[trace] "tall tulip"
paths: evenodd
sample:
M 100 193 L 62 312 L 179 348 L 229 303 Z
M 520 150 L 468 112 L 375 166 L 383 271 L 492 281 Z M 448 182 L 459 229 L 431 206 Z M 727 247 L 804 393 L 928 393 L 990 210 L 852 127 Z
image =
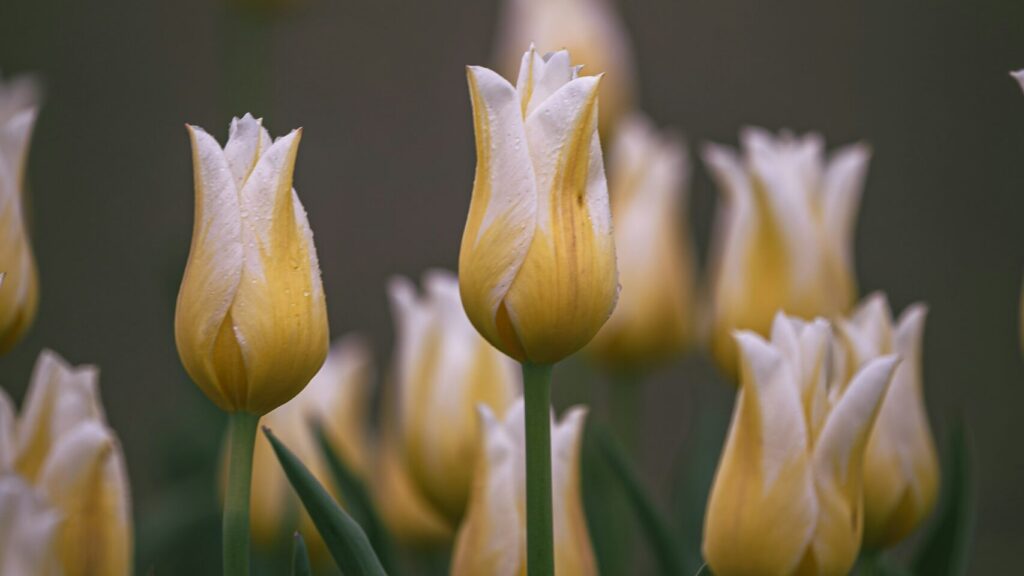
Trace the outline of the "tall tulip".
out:
M 584 73 L 607 74 L 608 78 L 602 84 L 600 119 L 600 131 L 603 136 L 611 136 L 619 121 L 632 107 L 637 91 L 633 50 L 627 30 L 613 3 L 608 0 L 505 0 L 499 23 L 496 54 L 499 70 L 508 77 L 515 75 L 520 64 L 522 47 L 534 42 L 542 51 L 566 49 L 587 66 Z
M 903 539 L 921 524 L 934 507 L 938 493 L 939 471 L 937 455 L 924 403 L 924 391 L 922 373 L 922 344 L 927 308 L 920 304 L 911 305 L 895 323 L 887 299 L 883 294 L 875 293 L 867 298 L 847 320 L 839 320 L 840 352 L 835 356 L 842 360 L 843 369 L 850 374 L 869 361 L 886 354 L 898 354 L 903 360 L 894 375 L 890 389 L 881 407 L 867 446 L 865 468 L 864 546 L 871 548 L 888 547 Z
M 740 387 L 727 440 L 717 469 L 706 512 L 703 551 L 707 561 L 716 576 L 747 575 L 845 575 L 852 568 L 860 549 L 863 525 L 864 456 L 871 430 L 899 359 L 895 356 L 883 356 L 870 361 L 848 379 L 831 377 L 828 358 L 832 340 L 829 324 L 821 318 L 809 323 L 780 314 L 773 323 L 770 342 L 747 330 L 736 335 L 741 365 Z
M 484 430 L 468 513 L 458 532 L 451 572 L 453 576 L 487 575 L 496 576 L 516 576 L 526 573 L 526 537 L 525 498 L 526 450 L 524 432 L 524 405 L 521 400 L 513 404 L 504 418 L 496 417 L 490 409 L 484 406 L 479 410 Z M 553 439 L 554 545 L 555 573 L 565 576 L 587 576 L 597 574 L 596 561 L 592 550 L 582 505 L 580 478 L 580 447 L 586 410 L 577 407 L 569 410 L 560 423 L 551 422 Z
M 35 316 L 38 297 L 38 284 L 36 264 L 29 241 L 25 217 L 25 175 L 29 145 L 38 111 L 39 101 L 35 84 L 28 78 L 5 82 L 0 79 L 0 271 L 6 275 L 0 286 L 0 356 L 8 351 L 25 333 Z
M 712 351 L 721 369 L 734 376 L 737 364 L 733 330 L 745 329 L 767 336 L 774 314 L 779 310 L 806 319 L 845 313 L 854 303 L 857 291 L 853 265 L 853 231 L 870 153 L 864 144 L 854 144 L 834 152 L 826 162 L 823 139 L 815 133 L 798 138 L 784 131 L 778 138 L 761 129 L 746 129 L 741 135 L 744 157 L 725 147 L 710 144 L 704 151 L 704 159 L 718 183 L 721 199 L 714 232 L 712 258 Z
M 531 576 L 549 576 L 553 570 L 550 434 L 548 423 L 551 365 L 585 346 L 604 324 L 613 309 L 619 292 L 607 188 L 597 124 L 599 77 L 578 77 L 566 50 L 541 56 L 532 47 L 524 54 L 516 87 L 488 68 L 468 67 L 468 76 L 476 136 L 477 168 L 469 214 L 463 237 L 459 261 L 460 289 L 465 309 L 474 326 L 494 346 L 522 363 L 526 409 L 528 554 Z
M 328 350 L 328 323 L 318 261 L 308 220 L 292 184 L 301 128 L 273 141 L 260 121 L 248 115 L 232 120 L 228 142 L 222 149 L 214 138 L 198 127 L 188 126 L 192 145 L 196 195 L 192 246 L 178 298 L 175 321 L 175 338 L 183 366 L 195 382 L 218 407 L 230 413 L 228 490 L 224 511 L 224 572 L 226 576 L 248 575 L 250 482 L 253 448 L 259 417 L 296 396 L 322 366 Z
M 418 297 L 412 282 L 400 277 L 392 280 L 389 290 L 396 323 L 397 335 L 393 376 L 398 410 L 398 425 L 402 456 L 413 481 L 422 495 L 452 526 L 456 526 L 463 515 L 471 484 L 479 432 L 476 405 L 483 403 L 502 416 L 521 391 L 520 376 L 514 363 L 492 347 L 475 331 L 462 307 L 457 279 L 447 272 L 433 271 L 425 274 L 425 296 Z
M 660 133 L 647 118 L 638 114 L 628 118 L 616 134 L 609 156 L 611 209 L 615 225 L 614 234 L 622 292 L 613 314 L 587 349 L 601 362 L 619 371 L 635 371 L 681 354 L 694 336 L 694 254 L 683 207 L 686 201 L 689 170 L 685 144 L 673 133 Z
M 73 368 L 53 352 L 44 351 L 38 359 L 21 414 L 16 420 L 11 402 L 0 389 L 0 519 L 0 566 L 5 574 L 61 574 L 68 576 L 128 575 L 132 570 L 132 528 L 128 479 L 123 454 L 116 436 L 107 424 L 99 398 L 97 369 L 91 366 Z

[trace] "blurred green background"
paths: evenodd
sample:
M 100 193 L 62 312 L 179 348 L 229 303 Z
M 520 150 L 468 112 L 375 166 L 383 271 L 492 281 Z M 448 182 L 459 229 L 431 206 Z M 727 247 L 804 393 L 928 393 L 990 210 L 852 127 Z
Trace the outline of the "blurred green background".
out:
M 741 125 L 823 131 L 831 146 L 863 139 L 875 149 L 856 236 L 856 263 L 862 291 L 887 290 L 896 311 L 919 299 L 930 305 L 925 354 L 926 394 L 939 445 L 953 422 L 964 417 L 973 443 L 978 504 L 971 573 L 994 574 L 1018 565 L 1024 538 L 1023 376 L 1018 310 L 1024 266 L 1024 95 L 1007 73 L 1024 65 L 1024 2 L 853 3 L 633 0 L 619 6 L 635 45 L 642 108 L 661 124 L 681 128 L 694 149 L 707 140 L 735 144 Z M 221 417 L 186 378 L 173 345 L 173 307 L 192 232 L 192 171 L 184 122 L 198 124 L 224 141 L 231 113 L 225 80 L 249 74 L 229 67 L 225 4 L 214 0 L 143 1 L 3 0 L 0 4 L 0 68 L 6 76 L 33 71 L 45 82 L 46 96 L 29 161 L 33 235 L 41 274 L 40 314 L 28 338 L 0 363 L 0 384 L 20 400 L 39 349 L 50 346 L 75 363 L 99 363 L 104 403 L 127 453 L 138 525 L 157 514 L 167 499 L 204 459 L 172 456 L 174 451 L 217 454 Z M 334 336 L 357 330 L 372 338 L 382 370 L 388 363 L 392 326 L 383 287 L 390 274 L 411 275 L 436 266 L 454 269 L 471 190 L 475 154 L 463 65 L 491 63 L 499 2 L 474 0 L 432 2 L 305 0 L 274 24 L 269 42 L 257 51 L 269 91 L 258 111 L 273 134 L 304 126 L 295 182 L 315 230 Z M 705 360 L 691 358 L 662 372 L 641 393 L 640 463 L 648 484 L 664 495 L 701 413 L 726 410 L 730 397 Z M 703 256 L 717 194 L 698 162 L 690 214 Z M 564 380 L 594 380 L 555 388 L 557 403 L 605 403 L 605 385 L 583 367 L 568 367 Z

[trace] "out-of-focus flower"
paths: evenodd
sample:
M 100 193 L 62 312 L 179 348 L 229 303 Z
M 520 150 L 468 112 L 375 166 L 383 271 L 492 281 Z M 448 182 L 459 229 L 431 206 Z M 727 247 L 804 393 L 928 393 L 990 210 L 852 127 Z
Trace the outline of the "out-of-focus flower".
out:
M 29 241 L 25 220 L 24 194 L 26 165 L 30 141 L 38 111 L 39 100 L 34 82 L 24 78 L 6 82 L 0 81 L 0 270 L 6 276 L 0 287 L 0 355 L 9 350 L 27 330 L 35 316 L 38 298 L 38 282 L 36 265 Z
M 248 114 L 232 121 L 228 143 L 222 150 L 216 140 L 200 128 L 188 126 L 192 143 L 196 194 L 194 230 L 191 249 L 177 303 L 175 330 L 177 348 L 187 372 L 208 397 L 223 410 L 265 414 L 295 396 L 321 367 L 328 349 L 328 324 L 318 262 L 306 214 L 291 184 L 301 128 L 273 141 L 259 121 Z
M 626 29 L 614 6 L 607 0 L 506 0 L 499 25 L 496 53 L 499 71 L 509 77 L 515 75 L 521 60 L 521 48 L 534 42 L 541 51 L 567 50 L 586 65 L 584 73 L 607 73 L 607 79 L 601 83 L 600 133 L 608 138 L 617 127 L 619 118 L 631 109 L 636 91 L 633 51 Z
M 566 50 L 541 57 L 532 47 L 524 55 L 516 88 L 490 69 L 469 66 L 468 75 L 476 133 L 477 167 L 472 198 L 460 254 L 459 275 L 462 298 L 470 320 L 490 343 L 516 360 L 541 364 L 554 363 L 588 344 L 614 309 L 618 286 L 608 196 L 597 126 L 598 77 L 577 77 Z
M 367 428 L 373 370 L 371 352 L 362 339 L 351 335 L 338 340 L 331 348 L 325 363 L 306 388 L 290 401 L 265 415 L 261 420 L 262 425 L 270 428 L 307 466 L 322 485 L 331 489 L 335 482 L 325 464 L 313 432 L 314 423 L 319 422 L 338 454 L 352 471 L 364 477 L 369 473 Z M 290 534 L 298 526 L 313 552 L 321 548 L 322 541 L 286 479 L 267 439 L 262 434 L 257 437 L 254 451 L 251 502 L 251 529 L 257 545 L 271 547 L 284 534 Z
M 710 144 L 704 151 L 704 159 L 716 180 L 721 193 L 711 260 L 712 321 L 711 348 L 720 368 L 733 376 L 738 365 L 732 331 L 745 328 L 766 336 L 777 310 L 806 319 L 845 313 L 855 303 L 856 287 L 853 265 L 853 232 L 870 154 L 866 145 L 856 143 L 834 152 L 826 163 L 823 139 L 816 133 L 799 138 L 784 132 L 778 138 L 761 129 L 746 129 L 741 135 L 745 158 L 725 147 Z
M 125 575 L 132 573 L 132 535 L 129 487 L 123 454 L 115 434 L 107 425 L 98 394 L 98 371 L 92 366 L 72 368 L 53 352 L 45 351 L 39 357 L 21 414 L 16 421 L 10 399 L 0 390 L 0 519 L 0 566 L 5 574 L 62 574 L 66 576 Z
M 521 400 L 512 405 L 504 419 L 497 418 L 487 407 L 479 408 L 484 431 L 467 515 L 459 528 L 453 559 L 451 574 L 455 576 L 479 575 L 514 576 L 526 573 L 525 461 L 524 406 Z M 577 407 L 569 410 L 560 423 L 552 423 L 552 476 L 555 573 L 560 575 L 585 576 L 597 574 L 596 563 L 588 533 L 582 505 L 580 481 L 580 447 L 586 412 L 585 408 Z
M 463 514 L 470 489 L 479 434 L 476 406 L 482 403 L 501 415 L 521 392 L 520 376 L 515 363 L 490 346 L 475 330 L 467 318 L 460 300 L 458 282 L 449 272 L 433 271 L 424 276 L 425 296 L 418 299 L 414 285 L 405 278 L 393 278 L 389 288 L 396 325 L 396 344 L 394 374 L 401 453 L 410 475 L 425 499 L 455 527 Z
M 885 356 L 869 361 L 851 379 L 831 377 L 828 356 L 832 341 L 830 325 L 820 318 L 808 324 L 780 313 L 773 324 L 770 342 L 747 330 L 736 335 L 741 365 L 740 388 L 726 444 L 721 457 L 707 507 L 703 549 L 707 562 L 717 576 L 754 574 L 775 575 L 803 574 L 844 575 L 852 568 L 860 548 L 863 525 L 863 460 L 871 429 L 898 362 L 897 356 Z
M 841 371 L 848 377 L 867 362 L 886 354 L 897 354 L 902 358 L 880 410 L 868 443 L 864 465 L 864 547 L 875 548 L 891 546 L 910 534 L 933 509 L 938 493 L 939 469 L 936 451 L 925 408 L 922 375 L 922 343 L 927 309 L 919 303 L 909 307 L 895 323 L 886 296 L 877 293 L 868 297 L 847 320 L 837 321 L 840 349 L 836 356 Z
M 608 365 L 628 370 L 655 364 L 682 353 L 692 337 L 694 306 L 694 255 L 683 209 L 689 177 L 689 169 L 685 146 L 674 134 L 659 134 L 647 118 L 636 114 L 626 121 L 615 137 L 609 160 L 611 208 L 615 225 L 614 234 L 622 291 L 614 312 L 587 349 Z

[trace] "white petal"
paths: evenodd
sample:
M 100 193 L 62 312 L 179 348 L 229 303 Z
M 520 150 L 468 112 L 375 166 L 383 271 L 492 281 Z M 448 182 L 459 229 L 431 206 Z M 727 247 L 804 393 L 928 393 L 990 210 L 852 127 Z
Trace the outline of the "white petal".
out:
M 58 576 L 61 572 L 59 564 L 56 538 L 59 515 L 39 492 L 16 475 L 0 475 L 0 573 L 7 575 Z
M 1022 89 L 1024 89 L 1024 69 L 1014 71 L 1009 74 L 1021 85 Z
M 522 103 L 522 116 L 527 117 L 560 88 L 575 77 L 568 52 L 563 50 L 540 56 L 532 46 L 524 55 L 516 87 L 517 92 Z
M 224 147 L 224 154 L 234 177 L 234 181 L 237 189 L 241 190 L 246 180 L 261 156 L 271 144 L 269 135 L 260 120 L 254 118 L 248 113 L 241 118 L 234 118 L 230 125 L 228 142 Z
M 870 147 L 862 143 L 857 143 L 841 148 L 832 154 L 827 167 L 822 185 L 823 197 L 822 213 L 823 217 L 823 228 L 845 266 L 853 267 L 853 236 L 862 194 L 871 154 Z

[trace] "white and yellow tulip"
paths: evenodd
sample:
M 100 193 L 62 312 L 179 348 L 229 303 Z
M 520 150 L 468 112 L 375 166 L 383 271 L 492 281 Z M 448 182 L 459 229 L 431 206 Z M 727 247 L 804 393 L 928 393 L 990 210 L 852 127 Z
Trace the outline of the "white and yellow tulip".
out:
M 469 508 L 458 532 L 451 570 L 453 576 L 487 575 L 492 576 L 518 576 L 526 573 L 526 533 L 525 500 L 526 470 L 523 401 L 514 403 L 504 418 L 496 417 L 488 407 L 481 407 L 480 414 L 484 429 Z M 569 409 L 559 424 L 552 421 L 552 476 L 555 573 L 564 576 L 592 576 L 597 574 L 596 562 L 590 541 L 582 504 L 580 478 L 580 448 L 586 412 L 582 407 Z
M 295 397 L 321 367 L 328 349 L 328 323 L 318 261 L 306 214 L 291 183 L 302 130 L 295 130 L 273 141 L 258 119 L 248 115 L 232 121 L 229 139 L 223 150 L 214 138 L 200 128 L 188 126 L 192 144 L 196 195 L 194 229 L 190 254 L 178 298 L 175 322 L 176 343 L 183 363 L 190 376 L 214 403 L 225 411 L 264 414 Z
M 463 304 L 472 323 L 490 343 L 516 360 L 542 364 L 554 363 L 580 349 L 591 340 L 612 312 L 617 297 L 618 283 L 607 187 L 597 127 L 599 77 L 579 77 L 565 50 L 541 56 L 532 48 L 523 55 L 516 87 L 486 67 L 467 68 L 476 135 L 477 167 L 469 214 L 461 245 L 459 278 Z
M 750 575 L 845 575 L 852 568 L 860 549 L 863 525 L 864 456 L 873 425 L 899 360 L 891 355 L 870 360 L 850 378 L 833 378 L 828 357 L 832 342 L 830 325 L 820 318 L 809 323 L 779 314 L 773 324 L 770 342 L 753 332 L 741 331 L 736 335 L 741 365 L 740 387 L 726 443 L 718 466 L 706 510 L 703 549 L 705 558 L 716 576 Z
M 853 262 L 853 232 L 870 154 L 866 145 L 856 144 L 837 150 L 826 161 L 823 138 L 813 133 L 799 138 L 785 132 L 777 137 L 761 129 L 746 129 L 741 135 L 744 152 L 742 159 L 734 150 L 712 144 L 704 150 L 704 159 L 718 184 L 721 199 L 715 227 L 711 260 L 712 331 L 711 348 L 721 370 L 734 376 L 737 363 L 732 331 L 743 328 L 767 336 L 774 314 L 779 311 L 806 319 L 845 313 L 854 305 L 857 290 Z

